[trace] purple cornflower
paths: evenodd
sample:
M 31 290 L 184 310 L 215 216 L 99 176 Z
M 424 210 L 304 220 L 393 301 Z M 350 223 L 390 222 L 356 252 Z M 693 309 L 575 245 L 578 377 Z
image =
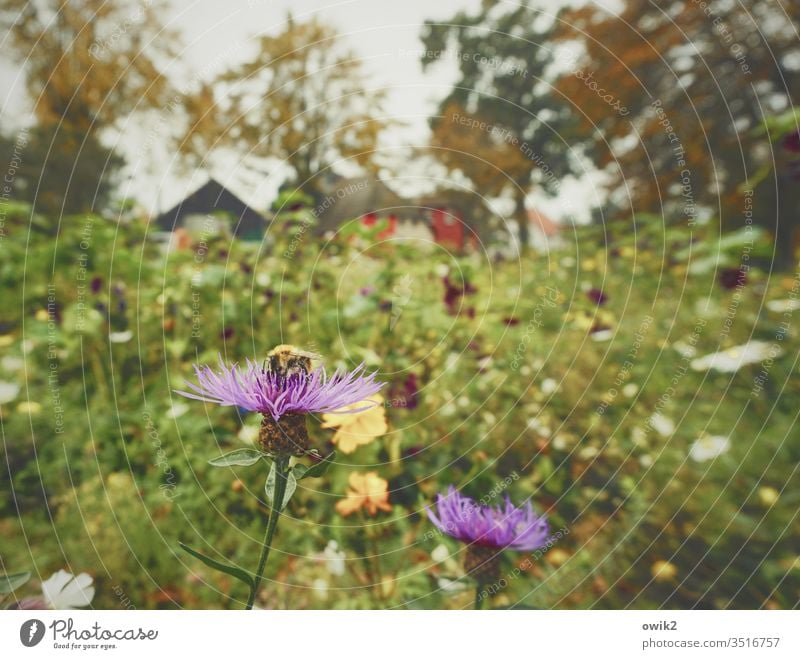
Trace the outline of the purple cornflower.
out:
M 451 484 L 446 495 L 437 495 L 437 513 L 426 507 L 427 516 L 438 529 L 456 539 L 468 544 L 498 550 L 509 549 L 521 551 L 532 551 L 546 544 L 549 536 L 549 530 L 546 518 L 535 513 L 529 500 L 523 507 L 515 507 L 509 497 L 505 496 L 505 503 L 495 507 L 480 505 L 470 498 L 461 494 Z
M 227 367 L 220 356 L 218 373 L 207 366 L 194 365 L 198 384 L 186 382 L 189 392 L 179 391 L 175 392 L 185 397 L 226 406 L 235 406 L 270 416 L 276 421 L 285 415 L 331 412 L 366 399 L 379 391 L 384 384 L 375 381 L 376 373 L 365 375 L 363 363 L 349 373 L 338 369 L 330 378 L 322 366 L 307 375 L 300 373 L 286 376 L 263 369 L 261 365 L 248 359 L 244 368 L 236 364 Z
M 365 376 L 363 364 L 349 372 L 337 370 L 330 378 L 324 369 L 286 374 L 269 370 L 248 359 L 245 367 L 224 364 L 220 355 L 218 372 L 209 367 L 195 365 L 197 384 L 187 382 L 188 391 L 175 392 L 186 397 L 225 406 L 233 406 L 263 415 L 259 436 L 259 444 L 265 452 L 274 456 L 287 455 L 303 456 L 309 452 L 310 445 L 305 422 L 306 414 L 332 412 L 360 402 L 377 393 L 384 384 L 375 381 L 376 372 Z M 369 409 L 367 405 L 347 410 L 352 413 Z

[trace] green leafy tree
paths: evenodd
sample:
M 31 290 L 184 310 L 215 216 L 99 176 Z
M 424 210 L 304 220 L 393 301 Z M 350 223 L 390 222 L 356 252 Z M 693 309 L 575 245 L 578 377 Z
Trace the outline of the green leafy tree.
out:
M 528 222 L 525 200 L 534 185 L 551 192 L 555 176 L 569 172 L 568 144 L 564 142 L 564 133 L 570 125 L 569 111 L 551 92 L 546 72 L 553 59 L 550 41 L 553 28 L 552 19 L 525 3 L 511 7 L 495 0 L 487 0 L 477 13 L 460 12 L 447 21 L 426 21 L 421 37 L 424 47 L 422 63 L 425 69 L 442 60 L 458 62 L 458 79 L 441 103 L 439 114 L 431 119 L 433 152 L 445 166 L 464 175 L 483 194 L 491 196 L 510 195 L 514 198 L 522 246 L 528 243 Z M 542 170 L 553 174 L 543 177 Z
M 36 212 L 55 216 L 84 212 L 106 208 L 124 161 L 110 149 L 102 145 L 93 133 L 86 134 L 66 126 L 49 125 L 35 127 L 12 138 L 0 137 L 0 152 L 4 162 L 14 163 L 14 173 L 10 185 L 15 199 L 29 202 Z

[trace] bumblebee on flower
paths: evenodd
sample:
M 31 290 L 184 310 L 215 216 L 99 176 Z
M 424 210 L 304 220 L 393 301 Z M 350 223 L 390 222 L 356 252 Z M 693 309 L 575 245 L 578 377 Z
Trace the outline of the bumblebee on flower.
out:
M 305 423 L 307 414 L 360 412 L 372 406 L 368 400 L 361 408 L 354 405 L 375 395 L 384 385 L 375 381 L 376 373 L 366 375 L 363 363 L 350 372 L 339 370 L 329 377 L 322 366 L 312 370 L 311 363 L 318 355 L 297 350 L 291 346 L 281 345 L 272 350 L 262 366 L 248 359 L 244 368 L 237 365 L 226 366 L 220 356 L 219 371 L 215 372 L 208 366 L 195 366 L 197 384 L 187 383 L 188 392 L 176 392 L 185 397 L 226 406 L 235 406 L 263 414 L 259 440 L 260 448 L 272 455 L 305 455 L 310 447 Z
M 376 373 L 366 374 L 363 363 L 351 371 L 338 370 L 329 376 L 324 367 L 312 368 L 313 362 L 320 356 L 288 345 L 280 345 L 269 352 L 262 364 L 248 359 L 243 367 L 225 364 L 220 356 L 218 371 L 206 365 L 195 365 L 196 383 L 187 383 L 188 391 L 176 392 L 185 397 L 224 406 L 233 406 L 263 415 L 258 434 L 257 447 L 235 450 L 209 462 L 216 467 L 251 466 L 265 460 L 271 464 L 264 489 L 270 510 L 258 565 L 254 574 L 204 555 L 182 543 L 182 549 L 217 570 L 236 577 L 248 586 L 250 592 L 245 609 L 252 609 L 255 603 L 279 518 L 297 488 L 298 480 L 322 476 L 334 458 L 333 454 L 310 466 L 292 463 L 292 458 L 304 456 L 312 451 L 306 427 L 306 415 L 311 414 L 357 414 L 378 405 L 380 399 L 370 400 L 384 386 L 376 380 Z M 385 502 L 377 501 L 381 508 L 385 508 Z

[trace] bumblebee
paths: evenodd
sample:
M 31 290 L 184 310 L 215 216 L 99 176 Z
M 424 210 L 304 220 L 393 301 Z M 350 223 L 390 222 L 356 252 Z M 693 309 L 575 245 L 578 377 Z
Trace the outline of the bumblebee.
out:
M 264 370 L 274 373 L 286 378 L 292 375 L 302 374 L 307 376 L 310 375 L 312 368 L 312 361 L 322 359 L 319 354 L 303 350 L 291 345 L 285 344 L 281 344 L 272 349 L 268 354 L 264 364 Z

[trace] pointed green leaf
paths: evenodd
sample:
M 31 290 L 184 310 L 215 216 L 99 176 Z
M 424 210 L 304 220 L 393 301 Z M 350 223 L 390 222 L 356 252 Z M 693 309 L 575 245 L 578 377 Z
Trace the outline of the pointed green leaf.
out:
M 298 481 L 307 478 L 321 477 L 326 473 L 336 457 L 336 452 L 333 451 L 319 462 L 307 467 L 304 465 L 296 465 L 293 470 Z
M 200 553 L 179 541 L 179 546 L 185 551 L 194 557 L 200 560 L 211 568 L 235 577 L 242 581 L 251 588 L 253 587 L 253 579 L 247 572 L 239 568 L 222 563 Z
M 274 495 L 276 483 L 276 463 L 273 462 L 270 469 L 265 488 L 266 497 L 269 504 L 272 507 L 274 503 Z M 280 510 L 284 510 L 289 502 L 297 487 L 297 479 L 292 469 L 287 474 L 287 480 L 285 493 L 283 499 L 283 503 Z
M 0 594 L 6 594 L 10 593 L 20 586 L 27 582 L 31 577 L 31 572 L 20 572 L 11 574 L 0 573 Z
M 240 448 L 208 461 L 210 465 L 217 467 L 242 466 L 250 466 L 256 463 L 263 457 L 265 457 L 263 453 L 255 449 L 247 448 Z

